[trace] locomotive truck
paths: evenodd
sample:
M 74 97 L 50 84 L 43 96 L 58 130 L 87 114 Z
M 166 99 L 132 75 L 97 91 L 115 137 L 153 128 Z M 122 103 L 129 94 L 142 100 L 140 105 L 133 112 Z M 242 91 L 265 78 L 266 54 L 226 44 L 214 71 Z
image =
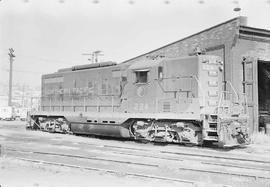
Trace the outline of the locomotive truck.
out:
M 31 113 L 28 123 L 28 128 L 37 129 L 53 132 L 64 132 L 76 134 L 93 135 L 127 138 L 146 141 L 201 145 L 205 143 L 213 143 L 223 146 L 235 146 L 248 143 L 248 121 L 246 97 L 236 92 L 230 82 L 223 81 L 223 63 L 220 57 L 207 55 L 197 55 L 178 58 L 146 58 L 142 61 L 131 63 L 122 63 L 106 62 L 74 66 L 70 68 L 60 69 L 56 73 L 42 75 L 42 88 L 41 111 Z

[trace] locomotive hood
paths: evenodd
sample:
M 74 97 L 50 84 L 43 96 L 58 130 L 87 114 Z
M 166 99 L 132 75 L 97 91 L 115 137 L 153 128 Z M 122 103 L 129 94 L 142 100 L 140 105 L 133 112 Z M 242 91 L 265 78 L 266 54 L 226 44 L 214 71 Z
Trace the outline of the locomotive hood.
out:
M 135 63 L 131 65 L 128 69 L 133 70 L 146 70 L 152 67 L 157 66 L 159 65 L 161 61 L 163 61 L 163 59 L 161 60 L 146 60 L 140 61 Z

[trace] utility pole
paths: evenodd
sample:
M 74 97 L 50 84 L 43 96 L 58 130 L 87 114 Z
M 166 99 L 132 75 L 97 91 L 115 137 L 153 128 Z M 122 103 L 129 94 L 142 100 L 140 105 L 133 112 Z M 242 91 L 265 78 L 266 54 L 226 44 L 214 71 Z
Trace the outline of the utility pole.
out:
M 9 52 L 8 54 L 10 58 L 8 59 L 10 59 L 10 63 L 9 76 L 9 91 L 8 102 L 8 106 L 12 106 L 12 79 L 13 67 L 13 63 L 15 55 L 14 54 L 14 50 L 13 48 L 9 48 Z
M 85 53 L 81 55 L 91 55 L 91 59 L 87 59 L 93 63 L 98 63 L 99 62 L 99 58 L 97 57 L 105 55 L 101 53 L 103 51 L 99 50 L 95 50 L 97 51 L 93 51 L 92 53 Z

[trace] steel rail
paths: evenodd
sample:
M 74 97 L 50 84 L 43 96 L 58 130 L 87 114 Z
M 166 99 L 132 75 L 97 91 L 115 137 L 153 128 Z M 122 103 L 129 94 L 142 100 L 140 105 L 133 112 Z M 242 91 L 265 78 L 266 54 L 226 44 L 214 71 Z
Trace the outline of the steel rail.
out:
M 178 155 L 182 155 L 196 157 L 214 158 L 217 159 L 232 160 L 248 162 L 253 162 L 265 164 L 270 164 L 270 160 L 263 160 L 265 161 L 260 160 L 250 159 L 240 158 L 228 156 L 209 155 L 205 154 L 195 153 L 197 154 L 191 153 L 176 152 L 166 151 L 159 151 L 160 153 L 173 154 Z M 140 148 L 131 148 L 118 146 L 104 145 L 103 146 L 103 147 L 114 148 L 124 149 L 133 150 L 144 151 L 148 152 L 151 150 Z M 95 144 L 83 143 L 79 142 L 79 144 L 84 144 L 89 145 L 100 146 Z
M 215 159 L 220 159 L 236 161 L 242 161 L 251 163 L 255 164 L 259 162 L 259 163 L 264 164 L 270 164 L 270 162 L 251 159 L 247 159 L 232 157 L 226 157 L 201 154 L 185 153 L 179 153 L 173 152 L 173 154 L 181 155 L 185 156 L 200 157 Z M 259 170 L 264 171 L 270 171 L 270 165 L 268 170 L 268 168 L 267 168 L 247 166 L 242 166 L 238 164 L 234 164 L 218 162 L 214 161 L 200 161 L 200 163 L 207 165 L 212 165 L 229 167 L 245 169 Z M 161 157 L 157 156 L 143 155 L 131 153 L 127 153 L 119 151 L 114 151 L 114 153 L 125 155 L 136 156 L 147 157 L 161 159 L 177 161 L 192 160 L 189 158 L 177 158 Z M 120 149 L 130 149 L 132 148 L 128 148 L 115 146 L 104 146 L 107 147 L 116 148 L 116 147 Z M 133 150 L 145 151 L 147 150 L 139 149 L 132 149 Z M 165 151 L 160 151 L 158 152 L 162 153 Z M 146 151 L 150 152 L 149 150 Z
M 159 151 L 162 153 L 166 153 L 179 155 L 197 157 L 211 158 L 218 159 L 231 160 L 238 161 L 253 162 L 257 163 L 258 162 L 264 164 L 269 164 L 270 162 L 264 161 L 260 161 L 252 159 L 247 159 L 231 157 L 225 157 L 209 155 L 201 154 L 195 153 L 197 154 L 187 153 L 183 153 Z M 253 167 L 247 166 L 243 166 L 225 163 L 201 161 L 201 163 L 210 165 L 214 165 L 230 167 L 248 169 L 253 169 L 265 171 L 270 171 L 270 167 L 269 169 L 265 168 Z M 178 158 L 160 157 L 162 156 L 143 155 L 131 153 L 127 153 L 119 151 L 114 151 L 113 153 L 117 154 L 133 156 L 142 157 L 154 158 L 167 160 L 178 161 L 183 161 L 188 159 L 189 158 L 182 159 Z M 131 148 L 116 146 L 111 146 L 105 145 L 101 147 L 103 147 L 113 148 L 122 149 L 135 150 L 140 151 L 144 151 L 151 152 L 150 150 L 138 148 Z M 86 144 L 88 145 L 100 147 L 101 146 L 99 146 L 95 144 Z
M 157 151 L 160 153 L 171 154 L 176 155 L 196 157 L 200 158 L 201 157 L 205 158 L 220 159 L 236 161 L 241 161 L 255 163 L 268 164 L 270 163 L 269 161 L 265 161 L 250 159 L 231 157 L 227 157 L 212 155 L 200 154 L 196 153 L 183 153 L 167 151 Z M 270 169 L 266 168 L 256 167 L 247 166 L 243 166 L 235 164 L 224 163 L 205 161 L 200 161 L 200 163 L 207 165 L 213 165 L 229 167 L 258 170 L 265 171 L 270 171 Z M 61 155 L 56 153 L 52 153 L 52 154 L 60 156 L 73 157 L 77 158 L 88 159 L 112 162 L 124 163 L 129 164 L 141 165 L 153 167 L 159 167 L 158 165 L 138 163 L 134 162 L 123 161 L 113 160 L 98 158 L 92 158 L 80 156 L 63 154 Z M 176 161 L 178 161 L 191 160 L 188 158 L 181 159 L 177 158 L 171 158 L 158 156 L 134 154 L 132 153 L 127 153 L 119 151 L 115 151 L 112 153 L 118 154 L 127 155 L 131 156 L 144 157 L 160 159 Z M 156 152 L 147 149 L 139 148 L 133 148 L 117 146 L 103 145 L 102 147 L 112 148 L 133 150 L 141 151 L 146 152 L 144 151 L 151 152 Z M 38 154 L 46 154 L 43 152 L 35 152 Z M 90 144 L 93 146 L 99 146 L 95 144 Z
M 198 186 L 195 184 L 199 183 L 195 181 L 181 179 L 165 177 L 153 175 L 145 174 L 141 173 L 129 172 L 120 172 L 116 170 L 106 169 L 99 168 L 93 167 L 89 167 L 77 165 L 68 164 L 57 162 L 51 162 L 42 160 L 34 159 L 28 159 L 20 157 L 14 157 L 14 158 L 19 160 L 31 162 L 35 163 L 39 163 L 57 166 L 62 166 L 72 168 L 82 169 L 94 171 L 105 172 L 114 174 L 118 174 L 120 173 L 129 176 L 131 176 L 143 178 L 154 179 L 167 181 L 183 183 L 190 184 L 193 186 Z
M 137 162 L 125 161 L 109 159 L 93 157 L 89 157 L 78 155 L 64 154 L 49 152 L 31 151 L 18 150 L 14 149 L 6 148 L 5 151 L 21 152 L 26 153 L 32 154 L 49 155 L 57 156 L 62 157 L 77 158 L 81 159 L 94 160 L 102 161 L 113 162 L 124 164 L 129 164 L 145 166 L 154 167 L 159 167 L 159 165 L 149 164 L 141 163 Z
M 190 168 L 180 167 L 179 170 L 185 170 L 198 172 L 207 173 L 220 174 L 233 176 L 248 177 L 256 179 L 254 180 L 260 179 L 258 178 L 270 180 L 270 177 L 260 176 L 256 175 L 244 174 L 238 173 L 234 173 L 223 171 L 216 171 L 208 170 L 198 169 Z
M 224 156 L 211 155 L 190 153 L 171 152 L 169 151 L 159 151 L 162 153 L 177 155 L 183 155 L 188 156 L 201 157 L 212 158 L 216 159 L 233 160 L 237 161 L 250 162 L 266 164 L 270 164 L 270 161 L 266 160 L 265 161 L 252 159 L 248 159 L 237 157 L 232 157 L 228 156 L 224 157 Z
M 238 168 L 247 169 L 257 170 L 268 171 L 270 172 L 270 167 L 269 169 L 265 168 L 260 168 L 248 166 L 241 166 L 232 164 L 224 163 L 207 162 L 202 161 L 204 162 L 201 162 L 202 164 L 213 165 L 221 166 L 230 167 Z
M 270 164 L 270 160 L 265 160 L 249 159 L 237 157 L 227 156 L 212 155 L 208 154 L 194 153 L 180 152 L 162 151 L 163 150 L 157 152 L 168 154 L 177 155 L 179 155 L 189 156 L 198 157 L 212 158 L 216 159 L 233 160 L 246 162 L 250 162 L 266 164 Z M 114 148 L 122 149 L 135 150 L 147 152 L 151 152 L 151 150 L 138 148 L 133 148 L 117 146 L 104 145 L 103 147 Z
M 154 167 L 159 167 L 158 165 L 150 164 L 139 163 L 135 162 L 121 161 L 116 160 L 99 158 L 93 157 L 87 157 L 83 156 L 66 154 L 53 153 L 47 152 L 33 151 L 15 150 L 17 149 L 6 148 L 6 150 L 20 152 L 48 155 L 61 156 L 74 158 L 87 159 L 103 161 L 107 161 L 121 163 L 130 164 L 147 166 Z M 229 167 L 247 169 L 257 170 L 266 171 L 270 171 L 270 167 L 269 169 L 265 168 L 257 167 L 246 166 L 242 166 L 234 164 L 225 163 L 221 163 L 209 161 L 200 161 L 200 163 L 207 165 L 212 165 Z M 139 157 L 143 157 L 166 160 L 176 161 L 181 162 L 187 159 L 184 159 L 172 158 L 155 156 L 149 155 L 136 154 L 132 153 L 127 153 L 119 151 L 114 151 L 111 153 L 118 154 L 132 156 Z
M 183 158 L 173 158 L 158 156 L 149 155 L 143 154 L 129 153 L 118 151 L 113 151 L 113 153 L 118 154 L 131 156 L 144 157 L 153 158 L 176 161 L 182 161 L 187 160 L 187 158 L 181 159 Z M 252 169 L 266 171 L 270 171 L 270 167 L 269 165 L 269 169 L 265 168 L 254 167 L 248 166 L 243 166 L 226 163 L 222 163 L 206 161 L 201 161 L 202 164 L 215 165 L 222 166 L 239 168 L 246 169 Z M 102 146 L 103 147 L 124 149 L 130 149 L 140 151 L 146 151 L 150 152 L 149 150 L 137 148 L 129 148 L 117 146 L 111 146 L 106 145 Z M 233 157 L 214 157 L 211 155 L 208 156 L 211 158 L 213 157 L 215 159 L 217 158 L 227 160 L 237 160 L 237 158 Z M 200 157 L 201 155 L 198 156 L 197 154 L 187 153 L 181 153 L 179 154 L 184 154 L 184 156 L 196 156 Z M 257 162 L 255 163 L 260 162 L 264 164 L 269 164 L 267 162 L 255 160 Z M 253 162 L 252 158 L 251 160 L 246 159 L 245 161 L 248 162 Z M 100 147 L 101 146 L 97 146 L 94 144 L 88 144 L 90 145 L 98 147 Z M 202 157 L 206 157 L 209 155 L 205 155 Z M 162 151 L 159 152 L 162 153 Z M 179 153 L 174 153 L 177 154 Z M 244 160 L 239 160 L 242 161 Z M 190 160 L 189 158 L 188 160 Z M 233 158 L 235 159 L 232 159 Z
M 183 159 L 173 158 L 163 157 L 148 155 L 144 155 L 129 153 L 127 153 L 119 151 L 114 151 L 111 153 L 118 154 L 132 156 L 140 157 L 144 157 L 158 159 L 167 160 L 176 161 L 180 161 L 178 162 L 184 161 Z
M 50 155 L 62 157 L 79 158 L 81 159 L 96 160 L 111 162 L 114 162 L 128 164 L 134 164 L 144 166 L 159 167 L 159 165 L 148 164 L 133 162 L 116 160 L 99 158 L 93 157 L 89 157 L 74 155 L 66 154 L 62 154 L 47 152 L 29 151 L 18 150 L 14 149 L 8 149 L 10 148 L 6 149 L 5 150 L 17 152 L 29 153 L 46 155 Z M 253 178 L 256 182 L 257 179 L 265 179 L 270 180 L 270 177 L 254 175 L 252 174 L 246 174 L 235 172 L 217 171 L 209 169 L 202 169 L 183 167 L 184 166 L 181 167 L 177 166 L 177 169 L 180 170 L 184 170 L 196 172 L 206 173 L 217 174 L 234 176 L 245 177 Z M 43 161 L 46 162 L 48 161 Z
M 265 171 L 269 171 L 270 173 L 270 168 L 264 168 L 258 167 L 244 166 L 238 165 L 226 163 L 221 163 L 210 161 L 198 161 L 201 163 L 207 165 L 212 165 L 221 166 L 237 168 L 247 169 L 258 170 Z M 162 157 L 146 155 L 135 154 L 131 153 L 127 153 L 119 151 L 114 151 L 113 153 L 124 155 L 134 156 L 141 157 L 145 157 L 161 159 L 175 161 L 182 161 L 182 162 L 186 160 L 192 160 L 187 158 L 183 159 L 171 158 L 166 157 Z
M 184 156 L 198 157 L 198 158 L 202 157 L 205 158 L 220 159 L 247 162 L 253 163 L 270 164 L 270 161 L 266 161 L 250 159 L 241 158 L 233 157 L 228 157 L 212 155 L 209 155 L 197 153 L 186 153 L 180 152 L 182 153 L 177 152 L 165 151 L 158 151 L 158 152 L 167 154 L 171 154 L 175 155 Z M 245 169 L 249 169 L 265 171 L 270 171 L 270 168 L 253 167 L 247 166 L 235 165 L 237 164 L 221 163 L 215 162 L 201 161 L 202 164 L 214 165 L 221 166 L 239 168 Z M 127 153 L 119 151 L 114 151 L 115 154 L 119 154 L 132 156 L 143 157 L 154 158 L 167 160 L 178 161 L 191 160 L 188 158 L 183 158 L 185 159 L 179 158 L 171 158 L 158 156 L 134 154 L 135 153 Z M 104 147 L 118 149 L 122 149 L 142 151 L 145 152 L 145 151 L 150 152 L 155 152 L 150 150 L 141 148 L 133 148 L 117 146 L 105 145 L 101 146 Z M 99 145 L 86 143 L 78 143 L 80 144 L 84 144 L 93 146 L 100 147 Z M 92 158 L 98 160 L 103 160 L 100 158 Z M 158 167 L 158 165 L 153 165 L 153 167 Z M 129 163 L 132 164 L 137 164 L 135 163 Z M 119 161 L 114 161 L 117 162 Z

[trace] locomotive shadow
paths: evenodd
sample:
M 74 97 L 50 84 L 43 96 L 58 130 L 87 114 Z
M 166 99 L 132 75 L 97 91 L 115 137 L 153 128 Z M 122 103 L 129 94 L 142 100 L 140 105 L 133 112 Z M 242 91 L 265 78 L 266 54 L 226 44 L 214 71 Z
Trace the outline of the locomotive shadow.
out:
M 208 143 L 208 142 L 201 145 L 197 145 L 188 143 L 184 143 L 178 144 L 180 143 L 166 142 L 151 142 L 147 140 L 137 140 L 125 138 L 115 137 L 111 137 L 99 135 L 75 135 L 77 136 L 81 136 L 81 137 L 97 139 L 102 140 L 107 140 L 117 142 L 132 142 L 136 144 L 144 144 L 151 145 L 159 147 L 173 146 L 178 147 L 178 146 L 184 148 L 197 148 L 206 150 L 206 149 L 210 150 L 214 150 L 220 152 L 229 152 L 236 149 L 244 149 L 248 148 L 244 145 L 237 146 L 231 147 L 221 147 L 217 145 Z

